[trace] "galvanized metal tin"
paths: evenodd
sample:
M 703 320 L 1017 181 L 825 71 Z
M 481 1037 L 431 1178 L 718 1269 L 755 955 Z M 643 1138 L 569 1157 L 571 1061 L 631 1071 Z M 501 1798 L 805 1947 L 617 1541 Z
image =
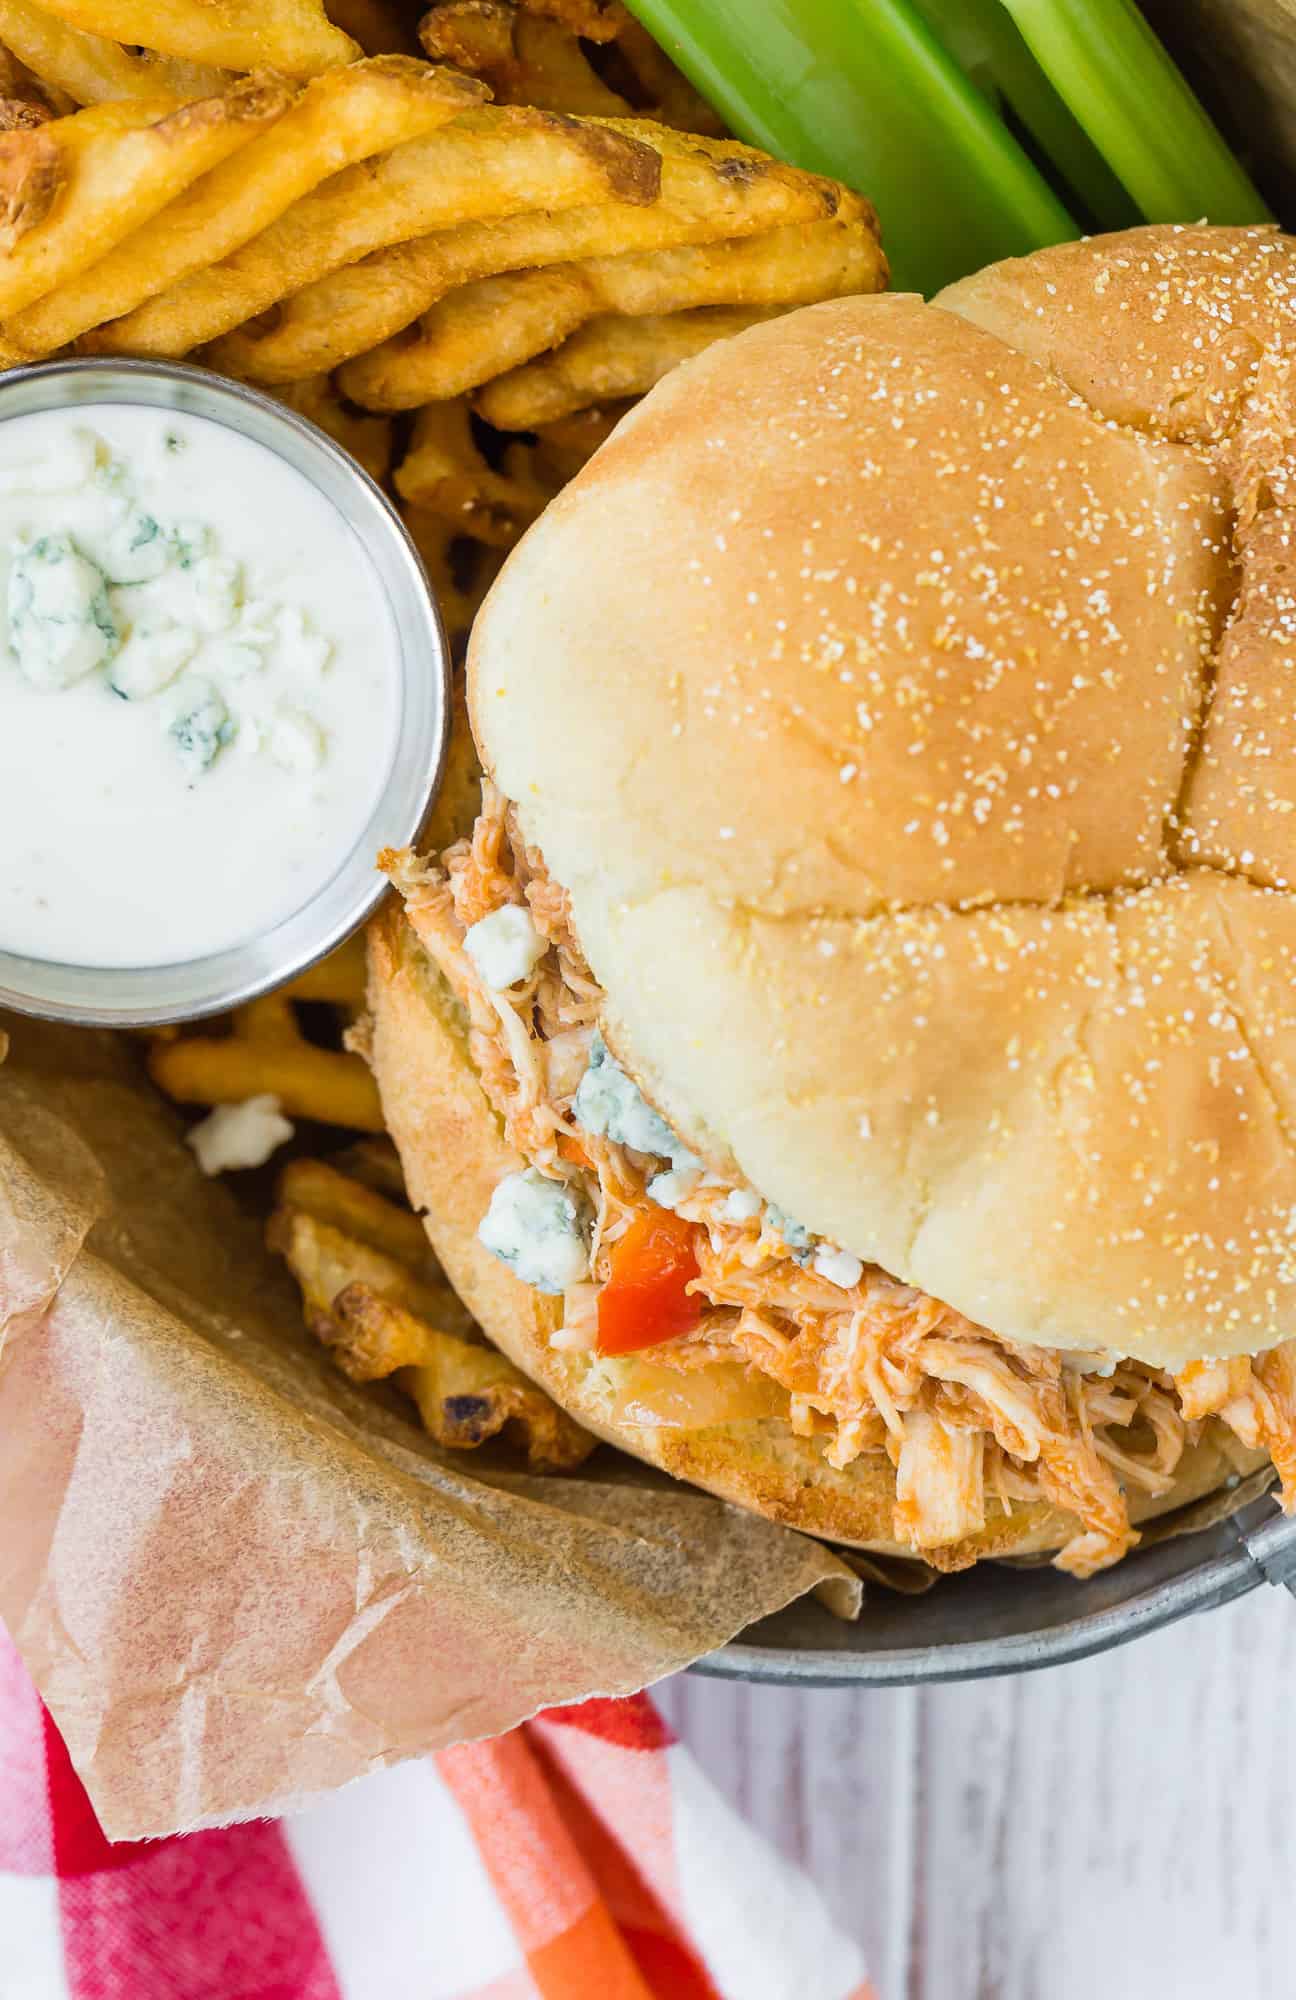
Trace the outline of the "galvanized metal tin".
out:
M 760 1622 L 694 1669 L 710 1675 L 811 1687 L 906 1685 L 1004 1675 L 1072 1661 L 1126 1643 L 1139 1635 L 1228 1602 L 1268 1581 L 1296 1592 L 1296 1521 L 1278 1513 L 1271 1497 L 1263 1497 L 1226 1521 L 1137 1550 L 1108 1572 L 1081 1583 L 1049 1567 L 1027 1569 L 992 1563 L 941 1580 L 923 1597 L 899 1596 L 871 1587 L 858 1622 L 845 1624 L 809 1600 Z

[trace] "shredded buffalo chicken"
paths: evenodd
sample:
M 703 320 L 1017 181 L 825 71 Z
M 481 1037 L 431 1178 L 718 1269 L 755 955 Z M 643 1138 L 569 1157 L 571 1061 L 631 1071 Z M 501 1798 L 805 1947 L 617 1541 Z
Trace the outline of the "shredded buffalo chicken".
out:
M 1222 1418 L 1245 1446 L 1269 1453 L 1280 1476 L 1284 1506 L 1296 1512 L 1296 1341 L 1248 1358 L 1194 1363 L 1177 1377 L 1136 1362 L 1085 1368 L 1085 1358 L 1003 1340 L 936 1299 L 871 1266 L 846 1290 L 800 1262 L 765 1206 L 746 1223 L 725 1219 L 732 1183 L 711 1173 L 675 1210 L 694 1224 L 703 1314 L 697 1328 L 652 1350 L 655 1362 L 687 1371 L 725 1358 L 757 1371 L 786 1390 L 792 1431 L 819 1440 L 828 1464 L 844 1469 L 865 1453 L 886 1453 L 895 1470 L 894 1536 L 937 1566 L 957 1567 L 975 1557 L 968 1541 L 986 1527 L 988 1500 L 1009 1514 L 1016 1503 L 1045 1502 L 1080 1522 L 1055 1561 L 1080 1577 L 1117 1561 L 1138 1539 L 1129 1516 L 1128 1492 L 1167 1495 L 1183 1452 L 1208 1417 Z M 387 858 L 416 935 L 467 1012 L 472 1059 L 511 1144 L 544 1174 L 579 1182 L 595 1213 L 590 1281 L 569 1291 L 558 1343 L 591 1348 L 596 1342 L 598 1287 L 608 1276 L 608 1252 L 650 1202 L 645 1188 L 662 1163 L 587 1132 L 573 1118 L 572 1106 L 600 1016 L 603 998 L 572 933 L 566 896 L 522 839 L 508 801 L 488 783 L 473 834 L 431 864 L 407 852 Z M 529 980 L 500 993 L 484 985 L 463 942 L 469 927 L 508 902 L 526 905 L 548 949 Z

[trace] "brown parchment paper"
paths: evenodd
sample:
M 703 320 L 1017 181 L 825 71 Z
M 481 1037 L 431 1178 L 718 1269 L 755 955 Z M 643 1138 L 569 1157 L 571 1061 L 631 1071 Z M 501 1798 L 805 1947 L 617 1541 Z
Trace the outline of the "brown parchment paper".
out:
M 140 1837 L 284 1809 L 375 1768 L 437 1747 L 505 1730 L 543 1706 L 639 1688 L 721 1644 L 747 1623 L 816 1588 L 847 1614 L 858 1606 L 859 1580 L 824 1547 L 600 1451 L 577 1477 L 542 1479 L 508 1471 L 504 1459 L 439 1453 L 398 1406 L 336 1377 L 301 1331 L 297 1294 L 225 1187 L 200 1178 L 172 1113 L 139 1077 L 130 1046 L 116 1038 L 4 1018 L 11 1045 L 0 1071 L 0 1611 L 59 1727 L 110 1837 Z

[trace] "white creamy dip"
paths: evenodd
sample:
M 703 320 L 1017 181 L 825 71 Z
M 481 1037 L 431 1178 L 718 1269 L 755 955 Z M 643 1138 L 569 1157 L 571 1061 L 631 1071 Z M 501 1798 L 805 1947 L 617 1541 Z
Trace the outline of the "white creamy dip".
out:
M 0 949 L 86 967 L 154 966 L 194 959 L 265 933 L 313 898 L 355 848 L 392 765 L 399 705 L 397 637 L 385 591 L 355 533 L 303 476 L 265 447 L 211 420 L 135 405 L 109 404 L 17 416 L 0 425 Z

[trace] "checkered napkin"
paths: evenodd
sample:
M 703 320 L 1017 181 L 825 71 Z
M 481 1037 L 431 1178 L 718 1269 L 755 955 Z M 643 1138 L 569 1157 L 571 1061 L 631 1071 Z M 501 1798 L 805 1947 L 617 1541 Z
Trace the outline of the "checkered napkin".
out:
M 58 1734 L 0 1629 L 0 2000 L 723 2000 L 868 2000 L 858 1951 L 834 1927 L 809 1881 L 780 1861 L 720 1800 L 644 1696 L 551 1711 L 495 1742 L 467 1745 L 367 1777 L 295 1817 L 150 1842 L 107 1844 Z

